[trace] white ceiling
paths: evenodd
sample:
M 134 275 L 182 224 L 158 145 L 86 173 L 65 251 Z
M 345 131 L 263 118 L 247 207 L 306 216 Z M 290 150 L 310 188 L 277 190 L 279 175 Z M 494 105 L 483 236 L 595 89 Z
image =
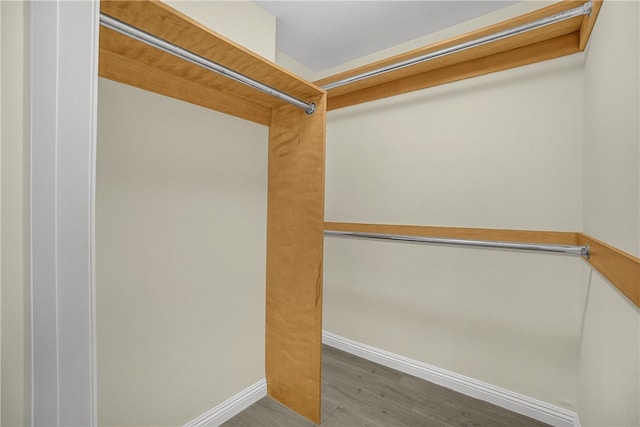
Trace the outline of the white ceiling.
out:
M 372 53 L 421 37 L 517 3 L 517 1 L 493 0 L 365 1 L 260 1 L 255 2 L 276 18 L 277 26 L 276 47 L 281 51 L 314 72 L 320 72 Z

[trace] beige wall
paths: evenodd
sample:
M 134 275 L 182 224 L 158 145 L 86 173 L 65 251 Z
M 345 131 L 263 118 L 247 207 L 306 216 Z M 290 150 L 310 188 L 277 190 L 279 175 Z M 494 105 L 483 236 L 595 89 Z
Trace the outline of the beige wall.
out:
M 28 100 L 27 45 L 26 28 L 27 16 L 26 5 L 21 2 L 0 2 L 1 18 L 1 53 L 2 57 L 1 90 L 1 182 L 1 307 L 1 354 L 2 426 L 20 426 L 29 424 L 29 329 L 28 232 Z
M 552 61 L 335 111 L 329 112 L 327 159 L 327 221 L 341 221 L 551 230 L 581 230 L 581 209 L 582 67 L 580 55 Z
M 185 424 L 264 377 L 264 349 L 267 158 L 268 128 L 102 79 L 99 88 L 99 116 L 96 226 L 98 358 L 98 420 L 100 425 L 147 426 Z M 170 4 L 217 31 L 272 60 L 275 50 L 275 19 L 251 2 L 181 2 L 175 1 Z
M 584 231 L 636 256 L 640 256 L 640 72 L 640 2 L 605 1 L 586 52 L 585 70 L 584 205 Z M 590 294 L 585 313 L 584 329 L 580 357 L 579 414 L 583 426 L 640 426 L 640 310 L 618 292 L 597 272 L 593 272 L 590 283 Z
M 582 57 L 577 55 L 331 112 L 328 119 L 326 220 L 330 221 L 571 231 L 581 229 Z M 581 312 L 585 289 L 580 259 L 548 255 L 326 239 L 325 257 L 325 330 L 568 408 L 575 408 L 576 366 Z
M 208 110 L 101 79 L 99 90 L 99 114 L 96 223 L 98 359 L 98 416 L 100 425 L 152 426 L 184 424 L 264 377 L 264 282 L 266 231 L 267 128 Z

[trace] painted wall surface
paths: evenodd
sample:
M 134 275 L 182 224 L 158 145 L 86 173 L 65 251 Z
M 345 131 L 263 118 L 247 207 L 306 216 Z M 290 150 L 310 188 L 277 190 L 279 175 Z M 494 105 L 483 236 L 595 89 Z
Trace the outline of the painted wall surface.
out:
M 98 420 L 100 425 L 140 426 L 185 424 L 264 377 L 264 348 L 267 166 L 268 128 L 205 109 L 101 79 L 99 95 L 99 116 L 96 238 L 97 262 L 98 383 Z M 251 2 L 218 2 L 172 1 L 167 3 L 217 32 L 271 60 L 275 58 L 275 19 Z
M 29 424 L 29 390 L 30 352 L 29 337 L 28 214 L 28 117 L 28 39 L 26 35 L 27 23 L 27 4 L 19 2 L 0 2 L 1 20 L 1 110 L 1 190 L 1 287 L 0 291 L 1 297 L 1 405 L 2 409 L 1 422 L 3 426 L 20 426 Z
M 581 187 L 582 61 L 580 55 L 569 57 L 335 111 L 329 112 L 327 159 L 329 171 L 327 178 L 327 220 L 332 221 L 573 231 L 581 229 Z
M 605 1 L 597 21 L 587 49 L 585 62 L 584 209 L 584 232 L 637 256 L 640 256 L 640 45 L 640 2 Z M 640 310 L 616 290 L 598 272 L 593 272 L 590 282 L 590 294 L 586 309 L 580 359 L 579 405 L 578 412 L 583 426 L 640 426 Z
M 266 238 L 267 128 L 205 109 L 102 79 L 99 88 L 99 115 L 96 223 L 98 357 L 98 416 L 100 425 L 141 426 L 184 424 L 264 377 L 264 280 Z
M 327 129 L 326 221 L 574 231 L 582 229 L 582 55 L 576 55 L 330 112 Z M 575 408 L 580 325 L 586 288 L 580 259 L 549 255 L 358 241 L 326 237 L 324 328 L 330 332 L 568 408 Z
M 239 0 L 233 1 L 205 1 L 171 0 L 165 2 L 170 6 L 191 17 L 220 34 L 247 48 L 271 61 L 275 61 L 276 51 L 276 41 L 275 37 L 276 25 L 276 18 L 267 12 L 252 1 Z

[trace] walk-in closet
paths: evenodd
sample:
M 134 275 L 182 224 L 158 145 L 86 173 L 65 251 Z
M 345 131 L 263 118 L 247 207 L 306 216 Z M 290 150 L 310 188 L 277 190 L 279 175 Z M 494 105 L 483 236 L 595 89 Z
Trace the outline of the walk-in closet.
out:
M 22 327 L 26 341 L 10 351 L 3 331 L 3 403 L 6 360 L 23 355 L 20 411 L 1 413 L 30 425 L 218 426 L 267 396 L 314 425 L 334 425 L 332 419 L 354 420 L 348 408 L 323 400 L 323 347 L 334 374 L 351 358 L 368 382 L 373 371 L 403 386 L 392 398 L 407 404 L 407 426 L 427 413 L 430 404 L 411 398 L 415 378 L 432 383 L 446 404 L 450 392 L 487 403 L 508 412 L 501 419 L 516 421 L 509 413 L 551 426 L 639 426 L 640 422 L 640 3 L 607 0 L 544 2 L 522 1 L 407 44 L 397 46 L 325 72 L 312 72 L 276 47 L 277 18 L 254 2 L 125 1 L 32 2 L 23 11 L 22 41 L 28 38 L 30 61 L 19 62 L 30 78 L 24 95 L 31 112 L 20 119 L 29 133 L 24 215 L 29 225 L 21 240 L 29 249 Z M 351 398 L 374 407 L 387 391 L 349 385 Z M 3 32 L 3 76 L 11 55 Z M 2 86 L 2 113 L 12 100 Z M 2 25 L 14 10 L 2 5 Z M 488 411 L 481 422 L 499 424 Z

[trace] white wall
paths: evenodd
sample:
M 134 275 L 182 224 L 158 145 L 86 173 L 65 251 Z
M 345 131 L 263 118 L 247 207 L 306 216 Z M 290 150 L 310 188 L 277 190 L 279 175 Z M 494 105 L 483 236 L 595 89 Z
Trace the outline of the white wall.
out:
M 326 219 L 332 221 L 570 231 L 581 229 L 582 74 L 582 55 L 576 55 L 331 112 L 328 117 Z M 585 289 L 580 260 L 558 256 L 343 240 L 327 237 L 325 255 L 325 329 L 336 334 L 441 367 L 570 409 L 574 407 L 580 322 Z
M 182 425 L 264 377 L 264 280 L 266 233 L 267 128 L 218 113 L 101 79 L 99 91 L 99 114 L 96 234 L 97 250 L 98 402 L 99 425 Z
M 640 256 L 640 71 L 640 2 L 605 1 L 592 34 L 586 54 L 585 68 L 584 207 L 584 232 L 614 245 L 636 256 Z M 583 426 L 640 426 L 640 310 L 594 271 L 590 283 L 590 294 L 585 316 L 584 331 L 580 356 L 579 415 Z
M 1 184 L 1 290 L 1 372 L 2 408 L 1 425 L 16 426 L 27 425 L 29 421 L 29 326 L 28 233 L 28 146 L 27 47 L 28 41 L 26 36 L 27 8 L 24 2 L 0 2 L 1 20 L 1 108 Z

